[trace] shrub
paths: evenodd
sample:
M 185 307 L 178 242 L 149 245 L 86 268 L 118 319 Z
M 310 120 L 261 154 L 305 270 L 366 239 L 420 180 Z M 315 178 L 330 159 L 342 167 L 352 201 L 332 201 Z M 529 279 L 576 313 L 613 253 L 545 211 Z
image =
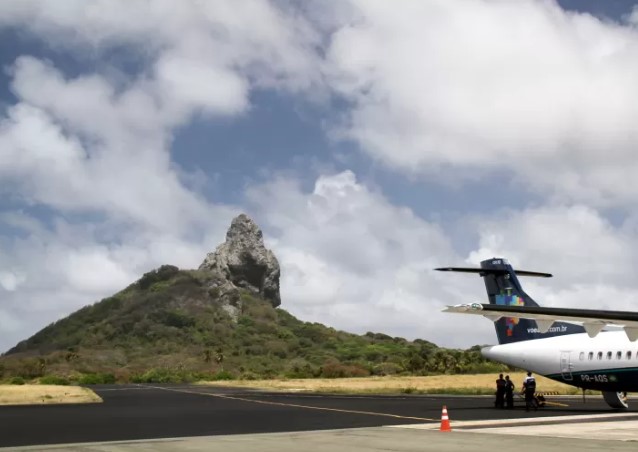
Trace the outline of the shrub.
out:
M 359 377 L 364 377 L 369 375 L 369 372 L 365 369 L 359 366 L 355 365 L 350 365 L 342 364 L 338 362 L 327 362 L 321 369 L 321 377 L 328 378 L 336 378 Z
M 79 377 L 78 382 L 79 384 L 84 385 L 107 384 L 112 384 L 116 382 L 116 379 L 114 375 L 109 373 L 87 373 L 89 374 L 84 374 Z
M 114 379 L 114 384 L 115 382 L 122 383 L 127 383 L 130 381 L 131 375 L 130 371 L 127 369 L 121 368 L 115 370 L 113 375 Z
M 9 381 L 8 383 L 12 385 L 23 385 L 25 384 L 25 380 L 21 377 L 12 377 Z
M 48 375 L 41 377 L 39 380 L 39 384 L 46 385 L 70 385 L 69 381 L 65 378 L 53 375 Z
M 252 372 L 245 372 L 241 374 L 239 378 L 241 380 L 258 380 L 260 376 Z
M 140 289 L 145 290 L 151 287 L 155 283 L 168 280 L 175 276 L 179 271 L 177 267 L 169 265 L 164 265 L 160 267 L 160 268 L 144 274 L 137 283 Z
M 191 327 L 196 323 L 194 318 L 184 311 L 179 309 L 163 311 L 159 313 L 155 316 L 159 321 L 168 326 L 179 328 Z
M 297 358 L 292 360 L 287 363 L 286 368 L 283 374 L 284 378 L 311 378 L 315 377 L 318 373 L 318 369 L 303 358 Z
M 235 379 L 234 375 L 227 371 L 222 370 L 218 372 L 213 375 L 212 376 L 211 380 L 215 381 L 226 380 L 233 380 Z
M 255 325 L 255 320 L 252 318 L 248 316 L 243 316 L 245 315 L 241 316 L 240 316 L 237 323 L 240 325 L 244 326 L 251 327 Z
M 372 370 L 372 374 L 381 376 L 390 375 L 395 375 L 400 373 L 404 370 L 403 367 L 395 363 L 389 362 L 385 362 L 374 366 Z
M 43 365 L 43 360 L 29 358 L 20 361 L 16 370 L 14 373 L 23 378 L 27 379 L 31 379 L 43 376 L 45 368 L 45 365 Z
M 190 381 L 191 376 L 183 372 L 173 370 L 165 368 L 156 368 L 147 371 L 140 375 L 135 375 L 131 377 L 131 381 L 135 383 L 180 383 Z

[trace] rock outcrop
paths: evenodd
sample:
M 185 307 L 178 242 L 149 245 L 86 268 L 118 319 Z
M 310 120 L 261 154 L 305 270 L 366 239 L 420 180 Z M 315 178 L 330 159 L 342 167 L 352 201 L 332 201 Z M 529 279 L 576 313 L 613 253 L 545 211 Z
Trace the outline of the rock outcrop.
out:
M 208 254 L 198 269 L 211 271 L 217 282 L 216 287 L 220 290 L 222 298 L 228 298 L 231 305 L 236 297 L 236 288 L 243 288 L 269 301 L 275 308 L 281 304 L 279 287 L 280 271 L 279 263 L 272 251 L 265 249 L 262 232 L 253 220 L 243 213 L 234 218 L 226 235 L 226 241 L 218 246 L 214 252 Z

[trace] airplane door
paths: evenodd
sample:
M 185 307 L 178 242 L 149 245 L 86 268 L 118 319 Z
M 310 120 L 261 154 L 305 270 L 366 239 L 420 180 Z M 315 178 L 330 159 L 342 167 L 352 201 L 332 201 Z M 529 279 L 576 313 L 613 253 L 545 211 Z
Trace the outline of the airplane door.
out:
M 571 381 L 573 378 L 571 371 L 572 367 L 570 360 L 570 351 L 562 351 L 560 357 L 560 363 L 562 378 L 567 381 Z

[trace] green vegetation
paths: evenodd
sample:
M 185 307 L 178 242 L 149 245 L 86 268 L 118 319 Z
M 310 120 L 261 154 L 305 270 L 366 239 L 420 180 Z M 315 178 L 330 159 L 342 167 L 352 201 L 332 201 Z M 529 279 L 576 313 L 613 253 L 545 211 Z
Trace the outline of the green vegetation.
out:
M 162 266 L 115 295 L 82 309 L 48 326 L 0 357 L 0 380 L 8 381 L 13 377 L 29 380 L 90 384 L 121 382 L 161 383 L 200 380 L 327 377 L 334 378 L 376 375 L 421 375 L 496 372 L 507 370 L 504 366 L 483 360 L 478 346 L 465 350 L 444 349 L 424 340 L 412 341 L 379 333 L 352 334 L 314 323 L 300 321 L 289 313 L 243 291 L 238 291 L 231 307 L 222 305 L 219 291 L 208 272 L 179 270 L 172 266 Z
M 48 375 L 40 378 L 39 379 L 39 384 L 48 385 L 68 385 L 71 383 L 65 378 L 54 375 Z
M 82 385 L 105 384 L 111 384 L 116 383 L 116 379 L 114 375 L 110 373 L 90 373 L 88 374 L 83 374 L 76 378 L 77 383 Z

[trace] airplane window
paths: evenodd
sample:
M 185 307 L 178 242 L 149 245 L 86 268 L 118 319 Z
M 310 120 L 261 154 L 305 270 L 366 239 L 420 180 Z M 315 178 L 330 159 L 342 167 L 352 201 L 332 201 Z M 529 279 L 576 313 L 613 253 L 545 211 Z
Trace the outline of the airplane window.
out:
M 607 353 L 607 359 L 610 360 L 612 359 L 612 353 L 613 352 L 609 351 Z
M 627 351 L 626 355 L 626 359 L 630 360 L 632 357 L 632 353 L 631 351 Z
M 593 352 L 589 352 L 588 356 L 588 360 L 593 360 L 594 353 Z
M 579 356 L 579 360 L 582 360 L 580 361 L 584 360 L 585 353 L 584 352 L 580 352 Z
M 602 360 L 603 354 L 602 352 L 598 352 L 597 357 L 598 360 Z
M 620 351 L 618 351 L 616 355 L 616 359 L 620 360 L 621 358 L 622 360 L 622 352 Z

